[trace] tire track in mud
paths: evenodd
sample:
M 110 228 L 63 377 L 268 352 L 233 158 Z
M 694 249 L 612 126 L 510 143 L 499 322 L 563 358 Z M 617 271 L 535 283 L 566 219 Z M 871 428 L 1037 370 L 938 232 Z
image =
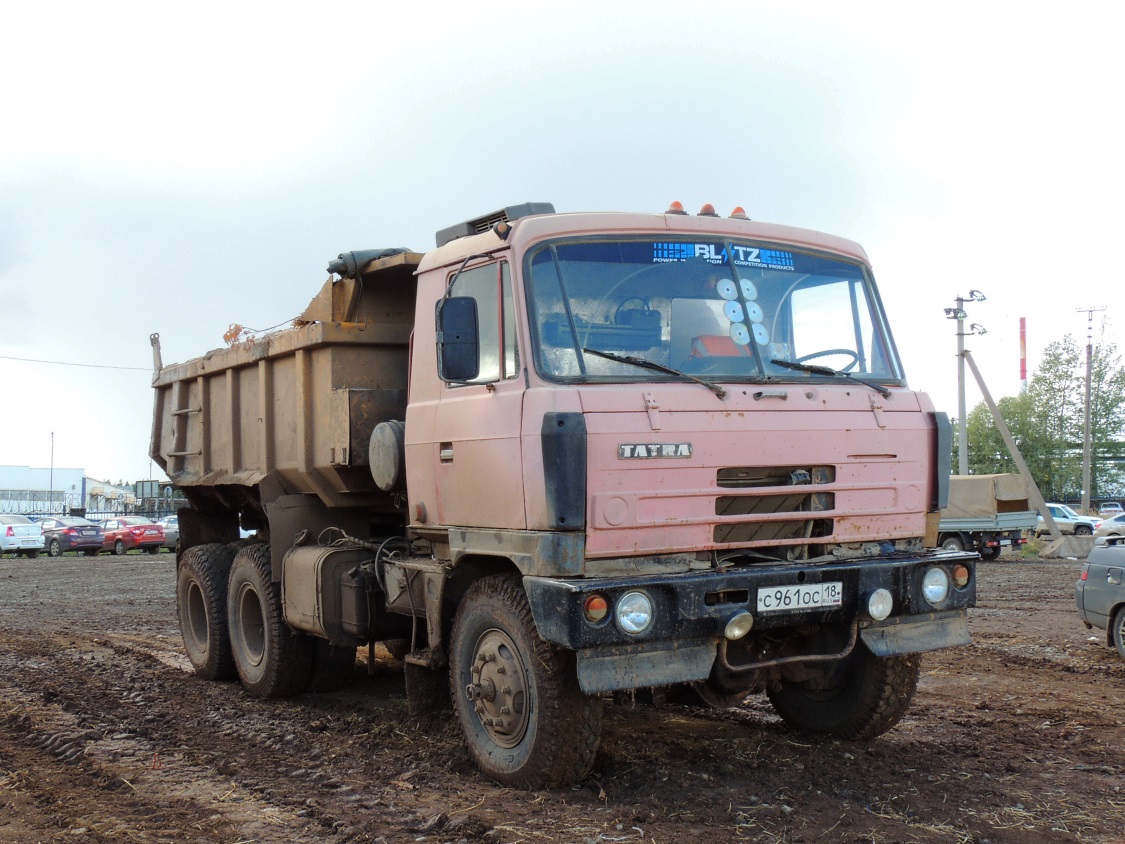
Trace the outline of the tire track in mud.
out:
M 8 771 L 30 772 L 17 778 L 20 789 L 50 809 L 51 824 L 111 840 L 138 834 L 143 841 L 183 840 L 179 831 L 203 822 L 201 840 L 364 841 L 423 827 L 441 812 L 396 805 L 402 788 L 417 789 L 424 781 L 415 767 L 396 765 L 391 777 L 372 767 L 374 755 L 366 719 L 331 702 L 321 705 L 280 701 L 262 702 L 244 696 L 230 684 L 204 684 L 185 674 L 171 672 L 151 649 L 97 639 L 93 658 L 80 646 L 53 650 L 41 641 L 4 638 L 0 652 L 0 759 Z M 62 766 L 81 771 L 81 798 L 67 802 L 89 808 L 80 814 L 50 800 L 53 787 L 74 774 Z M 85 819 L 90 813 L 118 819 L 109 832 L 93 829 Z M 487 831 L 489 826 L 469 816 L 459 826 Z M 174 818 L 166 830 L 151 818 Z M 322 737 L 330 754 L 307 737 Z M 398 823 L 387 824 L 379 818 L 389 815 Z

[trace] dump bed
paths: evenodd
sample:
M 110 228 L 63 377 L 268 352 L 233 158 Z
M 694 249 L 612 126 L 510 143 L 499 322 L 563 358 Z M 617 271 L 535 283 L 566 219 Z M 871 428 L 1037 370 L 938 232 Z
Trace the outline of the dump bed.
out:
M 405 418 L 409 346 L 416 294 L 414 272 L 422 256 L 410 251 L 372 261 L 356 272 L 356 278 L 329 279 L 293 327 L 211 352 L 200 358 L 160 368 L 154 376 L 155 404 L 150 454 L 173 482 L 190 493 L 226 485 L 259 486 L 262 504 L 284 493 L 315 493 L 327 506 L 369 506 L 388 497 L 377 489 L 368 468 L 368 443 L 372 429 L 382 421 Z

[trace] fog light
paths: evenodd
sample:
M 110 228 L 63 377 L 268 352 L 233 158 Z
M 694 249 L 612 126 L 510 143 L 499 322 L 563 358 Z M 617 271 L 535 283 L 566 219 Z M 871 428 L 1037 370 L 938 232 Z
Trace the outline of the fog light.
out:
M 925 573 L 922 585 L 922 592 L 925 600 L 933 606 L 937 607 L 945 601 L 948 595 L 949 585 L 949 577 L 942 568 L 932 567 Z
M 868 613 L 874 620 L 879 621 L 885 620 L 891 613 L 893 606 L 893 599 L 891 593 L 886 589 L 880 588 L 871 593 L 868 599 Z
M 653 609 L 651 600 L 647 595 L 641 592 L 628 592 L 618 600 L 615 610 L 615 615 L 619 628 L 627 633 L 636 635 L 642 633 L 650 627 L 653 619 Z
M 747 635 L 753 626 L 754 620 L 753 616 L 747 611 L 741 611 L 731 618 L 727 623 L 724 630 L 724 635 L 727 639 L 732 641 L 740 639 Z
M 597 594 L 586 596 L 583 606 L 584 616 L 589 623 L 593 624 L 597 624 L 604 620 L 608 613 L 608 604 L 604 596 Z
M 956 587 L 960 589 L 968 585 L 970 578 L 970 572 L 967 566 L 960 564 L 954 567 L 952 573 L 953 582 Z

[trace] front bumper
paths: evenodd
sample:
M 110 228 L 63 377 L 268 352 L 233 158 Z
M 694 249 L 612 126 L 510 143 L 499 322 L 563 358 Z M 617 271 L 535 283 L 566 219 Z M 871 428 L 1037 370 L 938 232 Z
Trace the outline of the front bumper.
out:
M 677 574 L 588 579 L 523 578 L 539 633 L 544 639 L 578 652 L 580 682 L 587 693 L 705 679 L 711 672 L 728 621 L 743 612 L 753 615 L 752 635 L 765 631 L 781 635 L 787 630 L 832 624 L 857 625 L 863 644 L 880 657 L 968 643 L 967 609 L 975 605 L 975 554 L 939 553 L 889 558 L 868 558 L 823 564 L 801 563 L 759 565 Z M 842 594 L 839 606 L 760 611 L 759 593 L 772 594 L 781 587 L 842 583 Z M 615 603 L 628 592 L 643 592 L 653 607 L 653 621 L 643 633 L 631 636 L 615 623 Z M 965 565 L 971 574 L 964 588 L 950 587 L 947 598 L 934 606 L 922 594 L 922 578 L 931 567 L 941 567 L 949 574 L 955 565 Z M 893 600 L 891 616 L 881 621 L 867 614 L 867 600 L 876 589 L 887 589 Z M 601 595 L 609 607 L 604 619 L 592 624 L 583 610 L 587 597 Z

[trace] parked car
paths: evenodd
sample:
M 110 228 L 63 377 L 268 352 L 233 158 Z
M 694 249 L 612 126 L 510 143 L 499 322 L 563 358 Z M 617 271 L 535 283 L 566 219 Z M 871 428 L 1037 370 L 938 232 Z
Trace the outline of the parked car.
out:
M 1046 506 L 1053 517 L 1062 534 L 1091 535 L 1100 524 L 1100 519 L 1080 515 L 1065 504 L 1047 503 Z M 1049 533 L 1045 521 L 1039 516 L 1035 535 L 1039 536 Z
M 165 539 L 163 547 L 178 552 L 179 537 L 178 524 L 178 516 L 172 515 L 160 519 L 155 522 L 163 527 L 165 534 Z
M 1076 584 L 1076 607 L 1087 628 L 1106 629 L 1108 646 L 1115 647 L 1120 657 L 1125 660 L 1125 538 L 1097 538 Z
M 33 558 L 37 557 L 44 546 L 42 529 L 39 524 L 24 516 L 12 514 L 0 514 L 0 555 L 7 552 L 14 552 L 18 555 Z
M 1104 518 L 1118 515 L 1123 513 L 1125 510 L 1119 502 L 1104 502 L 1099 508 L 1099 516 Z
M 1125 513 L 1121 513 L 1111 518 L 1104 519 L 1099 527 L 1094 532 L 1094 537 L 1105 536 L 1125 536 Z
M 84 518 L 76 517 L 45 517 L 39 523 L 43 531 L 45 548 L 49 556 L 57 557 L 68 551 L 81 551 L 88 556 L 96 556 L 103 548 L 104 531 L 101 527 Z
M 159 553 L 165 541 L 164 528 L 146 518 L 137 516 L 124 516 L 104 520 L 100 524 L 104 531 L 103 550 L 111 551 L 116 555 L 122 555 L 131 549 L 138 548 L 153 554 Z

